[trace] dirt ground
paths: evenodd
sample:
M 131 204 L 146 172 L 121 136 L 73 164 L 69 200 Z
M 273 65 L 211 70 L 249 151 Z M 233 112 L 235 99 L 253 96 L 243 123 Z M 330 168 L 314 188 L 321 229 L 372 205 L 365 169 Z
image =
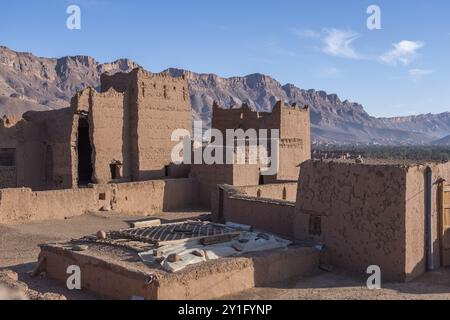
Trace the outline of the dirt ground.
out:
M 293 281 L 270 288 L 256 288 L 245 291 L 235 295 L 224 297 L 224 299 L 249 300 L 272 300 L 276 299 L 287 300 L 450 300 L 450 270 L 440 270 L 435 272 L 427 274 L 415 281 L 408 283 L 382 283 L 382 288 L 378 290 L 369 290 L 365 285 L 366 280 L 337 271 L 331 273 L 322 271 L 310 277 Z
M 92 213 L 66 220 L 58 220 L 35 222 L 29 222 L 17 225 L 0 225 L 0 270 L 5 269 L 11 270 L 17 273 L 19 280 L 27 285 L 31 289 L 35 291 L 45 293 L 50 292 L 64 295 L 69 299 L 98 299 L 86 292 L 70 291 L 59 283 L 46 278 L 33 278 L 28 274 L 35 268 L 39 251 L 39 244 L 55 242 L 79 238 L 86 235 L 93 234 L 100 230 L 109 231 L 129 227 L 129 221 L 133 221 L 150 217 L 125 215 L 111 212 L 106 213 Z M 157 215 L 151 218 L 160 218 L 163 223 L 181 221 L 192 218 L 197 218 L 207 213 L 204 212 L 174 212 Z
M 17 272 L 19 281 L 24 282 L 30 289 L 40 293 L 49 293 L 61 294 L 70 299 L 99 299 L 83 291 L 70 291 L 60 284 L 46 278 L 31 278 L 28 273 L 35 267 L 39 250 L 38 245 L 44 243 L 68 240 L 90 234 L 94 234 L 99 230 L 106 231 L 128 227 L 127 221 L 136 220 L 145 217 L 125 215 L 109 212 L 107 213 L 93 213 L 67 220 L 35 222 L 17 225 L 7 226 L 0 225 L 0 269 L 9 269 Z M 339 271 L 327 272 L 320 271 L 309 277 L 293 281 L 268 288 L 256 288 L 223 298 L 230 299 L 246 300 L 273 299 L 298 299 L 302 300 L 321 299 L 394 299 L 398 300 L 411 299 L 450 299 L 450 270 L 439 270 L 425 275 L 411 283 L 382 283 L 382 290 L 368 290 L 365 286 L 365 279 L 359 279 Z M 200 212 L 179 212 L 177 213 L 166 213 L 156 216 L 164 221 L 179 221 L 196 217 L 206 213 Z

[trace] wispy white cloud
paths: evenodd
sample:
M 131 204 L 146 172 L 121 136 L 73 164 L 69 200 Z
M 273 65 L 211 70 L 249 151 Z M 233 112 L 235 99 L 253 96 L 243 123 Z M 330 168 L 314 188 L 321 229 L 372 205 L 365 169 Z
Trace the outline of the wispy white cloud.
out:
M 322 51 L 330 55 L 347 58 L 356 59 L 360 59 L 361 57 L 352 45 L 352 44 L 359 36 L 358 34 L 350 30 L 328 29 L 324 29 L 325 37 L 324 35 L 323 41 L 324 47 L 323 45 Z
M 314 74 L 320 78 L 337 78 L 343 74 L 344 72 L 344 70 L 334 67 L 324 67 L 326 68 L 321 68 L 314 70 Z
M 380 56 L 381 61 L 387 64 L 394 65 L 401 64 L 406 66 L 416 59 L 418 55 L 417 51 L 425 46 L 424 42 L 416 41 L 402 40 L 400 42 L 393 44 L 393 49 L 387 52 Z
M 321 33 L 311 29 L 302 29 L 292 28 L 291 30 L 293 34 L 294 34 L 301 38 L 317 39 L 321 37 Z
M 424 76 L 429 75 L 433 73 L 433 70 L 425 69 L 410 69 L 409 72 L 410 75 L 415 76 Z
M 412 69 L 408 70 L 409 75 L 410 75 L 412 80 L 416 82 L 419 81 L 422 77 L 427 76 L 433 74 L 433 70 L 427 69 L 420 69 L 416 68 L 418 69 Z
M 294 57 L 297 55 L 294 51 L 287 49 L 282 46 L 278 40 L 271 39 L 271 40 L 266 41 L 264 44 L 264 48 L 266 52 L 273 55 L 280 56 Z
M 347 30 L 334 28 L 325 28 L 320 31 L 309 29 L 290 28 L 292 33 L 301 38 L 305 38 L 314 39 L 322 42 L 322 46 L 319 50 L 328 55 L 350 59 L 360 59 L 374 61 L 385 64 L 394 66 L 398 65 L 409 66 L 419 55 L 419 50 L 425 46 L 425 42 L 417 41 L 403 40 L 393 44 L 392 49 L 384 53 L 372 54 L 366 54 L 359 51 L 355 46 L 355 42 L 360 36 L 358 33 L 348 29 Z M 432 70 L 420 69 L 410 69 L 409 74 L 412 78 L 417 79 L 421 78 L 432 73 Z

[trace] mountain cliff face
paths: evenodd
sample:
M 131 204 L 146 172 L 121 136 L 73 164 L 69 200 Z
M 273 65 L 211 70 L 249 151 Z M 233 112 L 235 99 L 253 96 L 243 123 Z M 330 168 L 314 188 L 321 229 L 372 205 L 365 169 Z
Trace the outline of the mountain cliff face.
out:
M 444 147 L 446 146 L 450 146 L 450 135 L 449 135 L 434 141 L 431 143 L 436 146 L 440 146 Z
M 53 108 L 67 107 L 71 98 L 77 91 L 90 86 L 97 87 L 100 82 L 100 75 L 104 72 L 130 71 L 138 65 L 128 60 L 119 60 L 112 63 L 100 64 L 91 57 L 83 56 L 66 57 L 55 59 L 37 57 L 29 53 L 21 53 L 12 51 L 5 47 L 0 47 L 0 111 L 7 114 L 22 112 L 26 109 L 34 109 L 39 110 Z
M 235 77 L 226 79 L 210 74 L 198 74 L 188 71 L 176 69 L 169 69 L 164 72 L 174 76 L 185 75 L 190 82 L 191 100 L 196 118 L 208 122 L 211 116 L 211 106 L 214 100 L 226 108 L 244 103 L 258 111 L 270 111 L 277 100 L 282 100 L 300 105 L 309 105 L 311 109 L 311 118 L 314 143 L 321 143 L 352 144 L 357 143 L 366 144 L 370 143 L 381 144 L 427 144 L 450 133 L 450 113 L 445 113 L 438 115 L 426 115 L 391 118 L 376 118 L 369 115 L 360 104 L 351 102 L 347 100 L 343 101 L 335 94 L 328 94 L 324 91 L 308 90 L 301 89 L 291 84 L 282 85 L 271 77 L 260 74 L 254 74 L 243 77 Z
M 426 115 L 390 118 L 375 118 L 366 113 L 362 105 L 345 100 L 341 101 L 337 95 L 315 90 L 303 90 L 291 84 L 282 85 L 270 76 L 254 74 L 243 77 L 222 78 L 213 74 L 201 74 L 179 69 L 169 69 L 164 72 L 174 76 L 185 75 L 189 82 L 194 119 L 204 121 L 207 127 L 210 123 L 213 100 L 224 107 L 239 106 L 244 102 L 254 109 L 269 112 L 278 100 L 310 106 L 314 143 L 356 144 L 427 144 L 450 134 L 450 112 L 437 115 Z M 28 110 L 45 110 L 68 106 L 71 97 L 78 91 L 87 87 L 98 87 L 100 83 L 100 75 L 104 72 L 114 73 L 119 71 L 128 72 L 139 65 L 125 58 L 111 63 L 101 64 L 89 56 L 64 57 L 59 59 L 40 58 L 28 53 L 19 53 L 0 46 L 0 114 L 20 114 Z

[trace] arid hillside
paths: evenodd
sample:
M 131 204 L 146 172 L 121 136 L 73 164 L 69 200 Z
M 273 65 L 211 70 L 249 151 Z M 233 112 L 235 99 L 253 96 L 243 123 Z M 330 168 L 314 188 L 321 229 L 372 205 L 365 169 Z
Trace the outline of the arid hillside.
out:
M 450 112 L 437 115 L 430 114 L 406 117 L 386 118 L 371 117 L 360 104 L 340 99 L 337 95 L 311 89 L 305 90 L 290 84 L 283 85 L 269 76 L 261 74 L 254 74 L 242 77 L 222 78 L 213 74 L 201 74 L 179 69 L 169 69 L 162 71 L 173 75 L 186 75 L 190 84 L 190 93 L 194 119 L 202 119 L 207 127 L 210 123 L 212 105 L 214 100 L 224 107 L 238 106 L 245 102 L 253 108 L 260 111 L 270 111 L 277 100 L 311 106 L 311 117 L 314 143 L 349 144 L 381 144 L 385 145 L 428 144 L 450 135 Z M 129 59 L 123 59 L 110 63 L 100 63 L 88 56 L 80 56 L 56 58 L 45 58 L 37 57 L 30 53 L 15 52 L 5 47 L 0 47 L 0 114 L 17 115 L 29 110 L 46 110 L 56 108 L 67 107 L 70 99 L 77 91 L 87 87 L 98 87 L 100 83 L 100 75 L 105 72 L 115 73 L 120 71 L 127 72 L 139 65 Z

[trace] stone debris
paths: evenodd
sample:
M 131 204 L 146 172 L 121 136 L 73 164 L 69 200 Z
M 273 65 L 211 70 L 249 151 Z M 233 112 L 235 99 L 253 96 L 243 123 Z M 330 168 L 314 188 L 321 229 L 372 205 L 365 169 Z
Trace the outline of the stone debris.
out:
M 18 274 L 11 270 L 7 269 L 5 270 L 1 270 L 0 273 L 0 279 L 4 278 L 8 278 L 12 280 L 13 281 L 18 281 Z
M 242 224 L 231 222 L 226 222 L 226 226 L 230 227 L 237 230 L 248 231 L 252 231 L 252 226 L 248 225 Z
M 203 251 L 198 250 L 194 250 L 192 253 L 193 255 L 199 257 L 203 257 L 205 256 Z
M 6 269 L 0 271 L 0 300 L 67 300 L 66 297 L 60 294 L 52 293 L 40 293 L 36 291 L 29 288 L 27 284 L 18 280 L 19 278 L 17 273 L 11 270 Z
M 178 254 L 171 254 L 167 257 L 167 261 L 171 263 L 174 263 L 182 260 Z
M 201 239 L 196 239 L 182 243 L 176 242 L 162 246 L 154 250 L 138 253 L 143 262 L 150 264 L 158 263 L 166 270 L 170 272 L 176 272 L 181 270 L 190 265 L 227 257 L 237 256 L 248 253 L 284 248 L 290 245 L 292 242 L 267 233 L 253 232 L 247 232 L 243 231 L 238 235 L 228 239 L 228 241 L 205 245 Z
M 258 233 L 257 237 L 262 239 L 269 240 L 270 240 L 270 236 L 268 234 L 262 233 Z
M 106 206 L 102 206 L 100 209 L 101 212 L 108 212 L 112 210 L 111 206 L 109 205 L 104 205 Z
M 149 220 L 142 220 L 130 222 L 131 229 L 132 228 L 142 228 L 147 227 L 160 226 L 161 224 L 161 220 L 159 219 L 151 219 Z
M 107 233 L 105 231 L 101 230 L 99 231 L 98 231 L 96 235 L 97 237 L 97 239 L 101 240 L 105 240 L 107 237 Z
M 85 245 L 74 245 L 72 248 L 73 251 L 85 251 L 89 249 L 89 246 Z
M 25 292 L 21 290 L 8 288 L 2 285 L 0 285 L 0 301 L 5 300 L 29 300 L 29 299 Z

